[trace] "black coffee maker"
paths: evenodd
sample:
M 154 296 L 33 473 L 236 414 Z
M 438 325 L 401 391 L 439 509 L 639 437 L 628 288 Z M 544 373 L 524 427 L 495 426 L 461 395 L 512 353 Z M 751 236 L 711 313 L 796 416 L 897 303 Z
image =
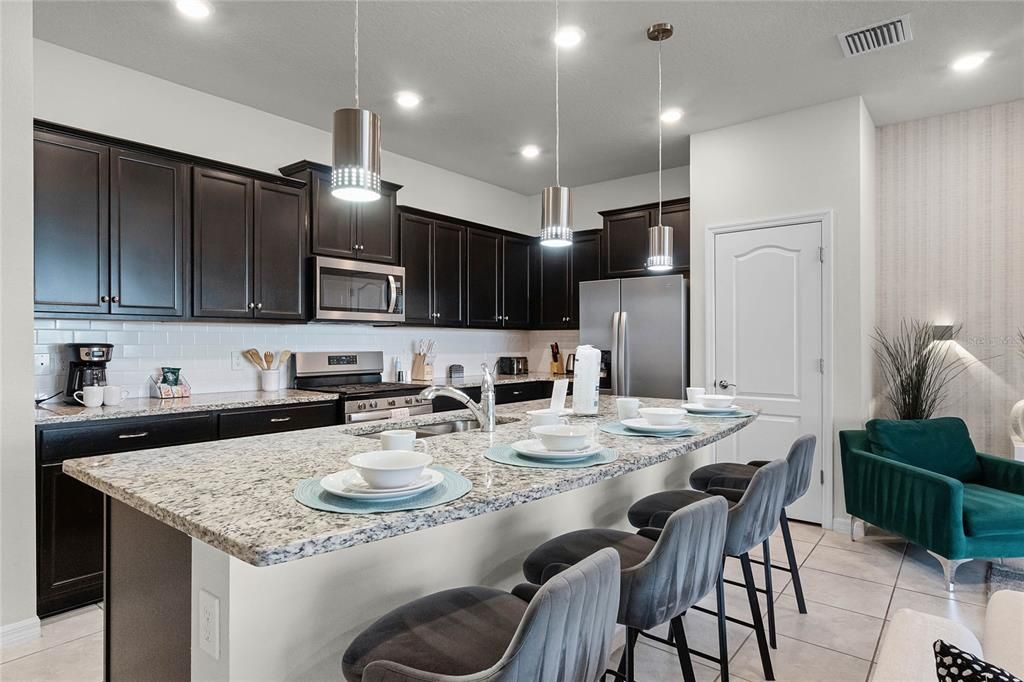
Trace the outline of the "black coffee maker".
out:
M 106 365 L 111 360 L 113 345 L 104 343 L 76 343 L 65 345 L 68 363 L 68 370 L 67 381 L 64 396 L 64 402 L 70 404 L 78 404 L 74 396 L 75 392 L 81 391 L 84 386 L 106 385 Z

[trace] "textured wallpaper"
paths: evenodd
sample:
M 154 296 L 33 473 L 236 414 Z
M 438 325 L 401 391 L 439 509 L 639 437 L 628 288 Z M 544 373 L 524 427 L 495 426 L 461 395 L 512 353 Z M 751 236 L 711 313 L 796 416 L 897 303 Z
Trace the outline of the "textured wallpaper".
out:
M 1013 403 L 1024 398 L 1024 359 L 1018 354 L 1014 339 L 1018 329 L 1024 327 L 1024 99 L 967 111 L 880 127 L 878 131 L 878 326 L 887 331 L 894 330 L 905 317 L 964 326 L 952 350 L 965 360 L 976 359 L 976 363 L 954 383 L 941 413 L 965 418 L 978 450 L 1009 455 L 1008 414 Z M 876 409 L 884 415 L 885 405 L 876 399 Z

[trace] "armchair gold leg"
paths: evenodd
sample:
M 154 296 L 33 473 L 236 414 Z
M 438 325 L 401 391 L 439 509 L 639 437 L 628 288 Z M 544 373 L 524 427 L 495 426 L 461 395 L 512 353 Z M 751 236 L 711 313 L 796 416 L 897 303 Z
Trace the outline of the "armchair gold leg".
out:
M 931 556 L 938 560 L 943 570 L 946 587 L 946 591 L 953 592 L 955 588 L 955 573 L 958 567 L 962 564 L 967 563 L 970 559 L 951 560 L 941 556 L 930 550 L 926 550 Z

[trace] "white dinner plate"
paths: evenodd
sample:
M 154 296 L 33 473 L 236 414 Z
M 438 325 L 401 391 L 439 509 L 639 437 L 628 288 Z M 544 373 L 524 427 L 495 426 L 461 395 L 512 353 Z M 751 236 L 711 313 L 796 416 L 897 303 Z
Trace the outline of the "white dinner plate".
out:
M 327 476 L 321 479 L 321 486 L 332 494 L 350 499 L 369 500 L 394 500 L 417 495 L 437 486 L 444 480 L 444 475 L 440 472 L 429 468 L 424 470 L 420 478 L 412 484 L 401 488 L 387 489 L 379 489 L 371 488 L 354 469 L 347 469 Z
M 570 461 L 588 458 L 601 452 L 605 448 L 595 442 L 580 450 L 564 451 L 556 451 L 548 450 L 539 439 L 527 439 L 512 443 L 510 447 L 518 453 L 524 456 L 540 460 L 559 461 Z
M 689 431 L 692 427 L 691 423 L 684 421 L 670 425 L 658 425 L 650 424 L 645 418 L 632 418 L 621 420 L 621 422 L 627 429 L 639 432 L 663 434 L 668 433 L 679 433 Z
M 724 408 L 716 408 L 706 407 L 697 403 L 685 403 L 682 407 L 688 411 L 697 414 L 733 414 L 741 411 L 745 408 L 735 405 Z

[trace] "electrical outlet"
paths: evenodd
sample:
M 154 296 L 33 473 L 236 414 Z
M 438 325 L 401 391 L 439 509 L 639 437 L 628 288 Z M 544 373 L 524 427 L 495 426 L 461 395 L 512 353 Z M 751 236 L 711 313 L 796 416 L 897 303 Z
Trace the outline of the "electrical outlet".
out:
M 199 629 L 198 635 L 200 648 L 216 660 L 219 660 L 219 599 L 204 589 L 199 590 Z
M 51 374 L 51 355 L 48 353 L 36 353 L 34 356 L 34 371 L 35 375 L 46 375 Z
M 243 369 L 244 364 L 244 360 L 241 352 L 234 351 L 231 355 L 231 370 L 239 370 Z

